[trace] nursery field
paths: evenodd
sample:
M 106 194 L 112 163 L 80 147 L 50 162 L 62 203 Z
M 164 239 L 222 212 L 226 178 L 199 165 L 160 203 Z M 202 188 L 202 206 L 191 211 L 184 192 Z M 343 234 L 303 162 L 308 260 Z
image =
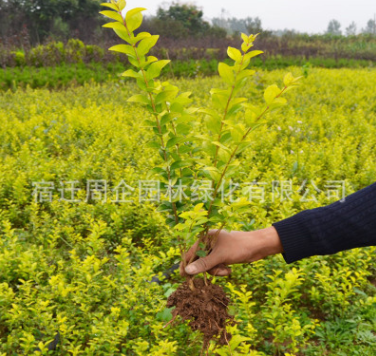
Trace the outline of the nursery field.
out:
M 162 273 L 180 261 L 180 252 L 162 213 L 156 210 L 157 203 L 167 193 L 158 191 L 158 180 L 148 171 L 162 161 L 148 144 L 153 134 L 147 123 L 151 115 L 139 105 L 126 102 L 137 90 L 135 84 L 113 81 L 57 91 L 42 89 L 22 89 L 0 93 L 0 356 L 33 355 L 85 355 L 89 356 L 132 355 L 200 355 L 203 337 L 183 324 L 164 327 L 171 319 L 171 310 L 166 308 L 166 300 L 183 279 L 175 273 L 165 279 Z M 292 68 L 257 73 L 242 94 L 252 102 L 262 101 L 263 92 L 270 84 L 279 83 L 288 70 L 295 76 L 303 75 L 300 87 L 285 94 L 290 105 L 266 116 L 261 125 L 251 133 L 252 145 L 241 153 L 246 162 L 233 184 L 251 203 L 248 213 L 227 229 L 253 230 L 269 226 L 300 211 L 329 204 L 374 182 L 376 175 L 376 69 L 310 69 L 302 73 L 302 68 Z M 238 323 L 231 328 L 230 348 L 211 345 L 209 355 L 288 356 L 375 356 L 376 345 L 376 246 L 337 253 L 331 256 L 316 256 L 288 265 L 280 255 L 250 264 L 234 266 L 231 277 L 215 278 L 233 300 L 229 310 Z M 223 86 L 219 77 L 198 79 L 174 79 L 182 91 L 191 91 L 195 107 L 205 107 L 210 101 L 210 88 Z

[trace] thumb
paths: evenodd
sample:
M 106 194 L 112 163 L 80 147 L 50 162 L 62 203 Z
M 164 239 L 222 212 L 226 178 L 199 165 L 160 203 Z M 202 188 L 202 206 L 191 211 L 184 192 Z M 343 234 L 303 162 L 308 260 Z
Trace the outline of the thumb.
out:
M 185 272 L 190 275 L 194 275 L 200 273 L 205 272 L 211 269 L 217 265 L 219 264 L 219 262 L 213 253 L 209 254 L 209 255 L 199 259 L 185 267 Z

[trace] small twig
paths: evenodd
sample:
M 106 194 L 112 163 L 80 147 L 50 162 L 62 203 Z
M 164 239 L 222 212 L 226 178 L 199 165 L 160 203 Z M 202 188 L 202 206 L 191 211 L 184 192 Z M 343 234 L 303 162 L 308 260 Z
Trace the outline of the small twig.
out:
M 224 336 L 229 349 L 230 355 L 233 356 L 230 344 L 229 344 L 226 334 L 226 328 L 224 328 Z
M 207 279 L 207 274 L 208 273 L 204 272 L 204 280 L 205 286 L 208 286 Z
M 215 342 L 214 347 L 212 351 L 213 351 L 214 354 L 214 352 L 218 346 L 218 343 L 216 343 Z
M 177 313 L 170 321 L 163 326 L 163 328 L 167 328 L 166 327 L 174 322 L 177 316 Z
M 203 345 L 200 352 L 200 356 L 202 356 L 205 349 L 206 348 L 206 344 L 203 344 Z
M 73 249 L 74 249 L 74 246 L 73 246 L 69 243 L 61 236 L 59 236 L 67 245 Z
M 223 222 L 219 229 L 216 232 L 213 236 L 213 237 L 210 241 L 210 249 L 213 249 L 216 243 L 218 237 L 220 233 L 223 229 L 226 224 L 226 222 Z
M 209 340 L 206 354 L 208 356 L 209 354 L 210 342 Z
M 188 283 L 191 290 L 194 291 L 195 289 L 195 287 L 193 282 L 193 278 L 191 275 L 188 280 Z

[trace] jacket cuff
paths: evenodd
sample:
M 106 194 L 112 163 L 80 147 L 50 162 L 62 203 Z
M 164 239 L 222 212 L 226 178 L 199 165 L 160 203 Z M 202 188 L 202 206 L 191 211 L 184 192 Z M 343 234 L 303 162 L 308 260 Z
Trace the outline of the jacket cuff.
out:
M 286 262 L 289 264 L 302 259 L 316 254 L 316 246 L 314 246 L 313 240 L 310 232 L 306 224 L 307 219 L 309 218 L 310 210 L 305 210 L 287 219 L 272 224 L 278 232 L 284 251 L 282 254 Z

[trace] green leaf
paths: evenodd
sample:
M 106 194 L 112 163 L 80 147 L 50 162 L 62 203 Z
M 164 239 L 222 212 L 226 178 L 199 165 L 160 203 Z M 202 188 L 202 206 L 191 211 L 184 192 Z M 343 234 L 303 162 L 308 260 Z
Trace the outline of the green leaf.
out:
M 232 118 L 232 116 L 233 116 L 237 113 L 243 109 L 243 105 L 241 104 L 236 104 L 232 106 L 231 109 L 229 109 L 226 115 L 226 119 Z
M 253 76 L 255 74 L 255 70 L 242 70 L 237 76 L 237 82 L 239 79 L 239 81 L 247 77 Z
M 247 35 L 243 33 L 241 33 L 241 36 L 244 42 L 248 43 L 249 39 Z
M 233 95 L 236 95 L 240 89 L 242 89 L 247 83 L 247 78 L 242 78 L 241 80 L 237 80 L 234 87 Z
M 275 98 L 279 95 L 281 91 L 278 87 L 276 84 L 270 86 L 265 90 L 264 94 L 264 98 L 268 106 L 271 105 Z
M 180 135 L 187 135 L 189 134 L 191 130 L 191 126 L 190 125 L 182 124 L 178 124 L 176 127 L 176 132 Z
M 105 7 L 112 8 L 110 9 L 117 11 L 118 13 L 119 9 L 118 6 L 114 4 L 110 3 L 101 3 L 100 5 Z
M 125 77 L 140 78 L 140 74 L 131 69 L 130 69 L 126 71 L 121 74 L 121 76 Z
M 170 148 L 176 145 L 177 144 L 178 144 L 185 141 L 187 139 L 184 137 L 175 137 L 171 138 L 168 142 L 167 141 L 166 148 Z
M 207 212 L 203 211 L 202 210 L 204 206 L 204 204 L 202 203 L 197 204 L 194 208 L 193 211 L 198 213 L 199 212 L 204 213 L 202 214 L 206 215 L 206 213 Z
M 164 310 L 156 314 L 156 316 L 157 320 L 161 321 L 166 322 L 170 321 L 172 318 L 172 308 L 165 308 Z M 171 291 L 173 291 L 172 289 Z
M 220 148 L 219 148 L 217 156 L 219 162 L 228 162 L 231 156 L 230 152 L 224 150 Z
M 122 45 L 116 45 L 109 48 L 110 51 L 114 51 L 127 54 L 129 56 L 136 57 L 135 51 L 134 50 L 132 46 L 128 45 L 120 44 Z
M 203 170 L 209 173 L 210 178 L 216 182 L 218 182 L 221 176 L 221 174 L 218 169 L 219 168 L 213 167 L 204 167 Z
M 254 57 L 263 53 L 265 52 L 259 50 L 255 50 L 253 51 L 252 51 L 248 53 L 245 55 L 245 59 L 249 60 L 250 59 Z
M 138 7 L 140 8 L 135 8 L 128 11 L 126 15 L 126 20 L 130 19 L 131 18 L 137 14 L 148 9 L 144 8 Z
M 99 13 L 107 17 L 117 21 L 121 23 L 123 23 L 123 19 L 121 15 L 115 11 L 105 10 L 100 12 Z
M 159 38 L 159 36 L 158 35 L 154 35 L 143 39 L 140 43 L 137 48 L 138 54 L 141 56 L 143 56 L 148 53 L 151 48 L 154 47 L 157 42 Z
M 170 63 L 170 60 L 160 60 L 160 61 L 153 63 L 150 65 L 147 71 L 148 78 L 155 78 L 159 76 L 163 68 L 169 63 Z
M 201 257 L 201 258 L 206 256 L 206 252 L 202 250 L 198 250 L 197 252 L 196 250 L 196 255 L 200 257 Z
M 188 112 L 189 109 L 185 110 L 186 106 L 188 106 L 192 101 L 192 99 L 185 97 L 180 95 L 180 96 L 176 98 L 173 102 L 171 106 L 171 111 L 178 113 Z
M 127 12 L 126 17 L 126 22 L 128 30 L 128 31 L 132 32 L 134 31 L 141 26 L 143 18 L 142 14 L 141 12 L 147 9 L 145 8 L 136 8 Z
M 258 118 L 259 118 L 262 113 L 263 109 L 259 107 L 249 104 L 246 105 L 245 121 L 248 126 L 252 126 L 257 119 Z
M 286 105 L 287 104 L 287 100 L 284 98 L 280 97 L 275 99 L 274 99 L 272 103 L 270 104 L 270 108 L 273 109 L 279 108 Z
M 237 153 L 241 153 L 242 152 L 246 149 L 252 145 L 252 142 L 243 141 L 243 143 L 242 141 L 239 145 L 239 149 L 238 147 Z
M 169 123 L 175 116 L 173 113 L 167 113 L 163 115 L 160 120 L 160 125 L 163 126 Z
M 211 97 L 212 98 L 213 106 L 218 109 L 222 110 L 225 108 L 228 97 L 217 93 L 213 93 Z
M 210 116 L 206 116 L 205 121 L 206 124 L 208 129 L 213 133 L 218 134 L 220 133 L 221 125 L 221 119 L 216 117 Z
M 297 82 L 301 77 L 294 78 L 291 72 L 290 72 L 286 74 L 284 78 L 284 85 L 287 87 L 291 86 L 289 85 L 297 84 Z
M 241 142 L 243 138 L 244 133 L 242 129 L 238 126 L 235 126 L 231 131 L 231 135 L 235 142 Z
M 122 23 L 118 22 L 112 22 L 104 25 L 102 26 L 108 28 L 112 28 L 117 35 L 119 37 L 125 41 L 130 44 L 133 44 L 134 40 L 133 35 L 132 33 L 131 37 L 130 37 L 125 27 Z
M 190 146 L 182 145 L 179 148 L 179 154 L 184 154 L 189 152 L 193 149 Z M 189 175 L 193 172 L 189 171 L 191 170 L 185 169 L 185 172 L 188 172 L 188 170 L 190 174 Z
M 147 32 L 142 32 L 138 34 L 135 38 L 135 43 L 136 43 L 144 39 L 145 38 L 151 37 L 151 34 Z
M 210 94 L 217 94 L 222 95 L 227 97 L 229 96 L 231 91 L 228 89 L 223 89 L 213 88 L 210 90 Z
M 124 0 L 118 0 L 117 4 L 121 12 L 126 6 L 126 1 Z
M 234 80 L 234 73 L 231 67 L 229 66 L 225 63 L 221 62 L 220 64 L 219 62 L 218 69 L 219 73 L 223 80 L 228 84 L 232 84 Z
M 217 167 L 215 167 L 207 166 L 203 168 L 204 170 L 209 171 L 220 173 Z
M 294 78 L 291 72 L 290 72 L 286 74 L 283 81 L 284 81 L 284 84 L 286 87 L 290 85 L 294 82 Z
M 168 101 L 169 101 L 174 98 L 175 98 L 178 93 L 178 90 L 164 90 L 157 95 L 155 99 L 155 103 L 158 104 Z
M 128 34 L 128 33 L 123 25 L 119 23 L 116 24 L 118 24 L 122 27 L 121 29 L 117 28 L 113 28 L 114 31 L 117 35 L 119 37 L 125 41 L 130 44 L 133 44 L 134 40 L 134 38 L 130 37 Z
M 191 166 L 192 164 L 191 162 L 185 161 L 177 161 L 175 162 L 171 165 L 170 170 L 173 171 L 180 168 L 187 167 Z
M 159 149 L 161 148 L 161 143 L 159 142 L 151 141 L 146 144 L 147 146 L 147 147 Z
M 139 104 L 149 105 L 150 103 L 150 102 L 149 98 L 145 95 L 141 94 L 137 94 L 128 99 L 127 101 L 130 102 L 141 103 Z
M 228 47 L 228 51 L 227 52 L 229 57 L 232 59 L 237 62 L 241 62 L 242 58 L 242 56 L 241 52 L 237 49 L 233 47 Z
M 129 57 L 128 58 L 129 62 L 135 67 L 137 68 L 141 68 L 141 66 L 137 59 L 138 58 L 136 58 L 132 56 L 131 56 Z
M 102 26 L 102 27 L 107 28 L 111 28 L 115 29 L 126 30 L 124 24 L 119 22 L 109 22 L 111 23 L 107 23 Z
M 151 63 L 158 61 L 158 58 L 154 56 L 148 56 L 147 58 L 147 62 L 146 60 L 145 65 L 149 65 Z
M 216 111 L 209 109 L 199 109 L 199 113 L 203 113 L 210 116 L 217 118 L 221 119 L 220 118 L 220 116 Z
M 245 42 L 243 44 L 242 42 L 241 48 L 244 53 L 246 53 L 252 45 L 248 44 Z
M 236 98 L 232 99 L 230 103 L 228 108 L 229 110 L 234 106 L 238 104 L 246 102 L 249 99 L 245 98 Z
M 284 90 L 284 94 L 289 91 L 294 89 L 298 87 L 298 85 L 291 85 Z
M 243 342 L 251 340 L 249 337 L 245 337 L 240 335 L 234 335 L 231 339 L 229 343 L 232 351 L 234 351 L 239 346 L 241 342 Z
M 155 167 L 149 171 L 149 173 L 150 175 L 155 174 L 162 174 L 160 173 L 164 174 L 166 173 L 165 169 L 164 169 L 160 167 Z M 160 146 L 159 144 L 159 146 L 158 149 Z
M 212 144 L 214 144 L 214 145 L 219 147 L 226 151 L 230 151 L 230 149 L 219 142 L 217 141 L 213 141 Z

